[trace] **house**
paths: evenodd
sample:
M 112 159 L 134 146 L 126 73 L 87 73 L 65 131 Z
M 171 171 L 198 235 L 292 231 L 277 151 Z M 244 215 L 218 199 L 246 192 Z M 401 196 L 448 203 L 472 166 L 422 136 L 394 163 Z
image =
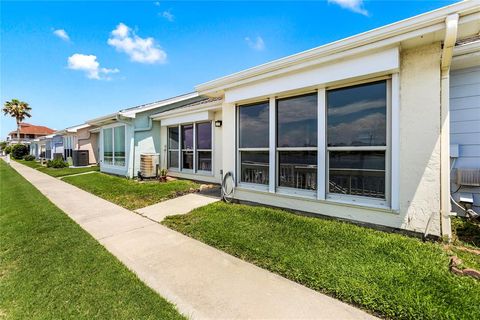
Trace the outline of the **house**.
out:
M 221 135 L 219 143 L 207 151 L 222 164 L 215 167 L 215 175 L 233 173 L 235 187 L 234 198 L 241 200 L 377 225 L 439 236 L 451 236 L 450 216 L 451 212 L 450 195 L 450 141 L 460 147 L 455 166 L 479 167 L 478 139 L 479 125 L 479 61 L 480 1 L 465 1 L 236 73 L 196 86 L 197 93 L 220 103 L 222 108 L 215 111 L 220 126 L 215 135 Z M 206 116 L 198 105 L 192 104 L 190 108 L 179 108 L 152 116 L 161 121 L 163 166 L 178 168 L 178 173 L 171 170 L 172 175 L 203 177 L 199 169 L 204 145 L 193 146 L 196 140 L 195 125 L 197 117 L 201 122 Z
M 86 164 L 90 165 L 97 164 L 98 160 L 98 151 L 99 129 L 88 124 L 83 124 L 74 126 L 55 132 L 55 134 L 62 137 L 61 144 L 63 148 L 63 159 L 66 160 L 69 158 L 75 158 L 75 153 L 78 151 L 86 151 L 88 154 L 88 160 Z M 76 160 L 74 160 L 74 165 L 76 165 Z
M 25 144 L 30 144 L 33 140 L 46 135 L 52 134 L 55 130 L 49 128 L 44 126 L 39 126 L 27 123 L 22 122 L 20 125 L 20 143 Z M 8 134 L 6 139 L 8 143 L 18 143 L 17 131 L 15 130 Z
M 151 115 L 159 112 L 174 109 L 201 100 L 206 99 L 195 93 L 189 93 L 180 96 L 147 104 L 121 110 L 118 112 L 87 121 L 86 123 L 97 128 L 99 135 L 99 158 L 100 170 L 103 172 L 125 176 L 131 178 L 136 177 L 140 169 L 140 160 L 142 154 L 151 154 L 159 164 L 162 151 L 160 144 L 160 122 L 152 119 Z

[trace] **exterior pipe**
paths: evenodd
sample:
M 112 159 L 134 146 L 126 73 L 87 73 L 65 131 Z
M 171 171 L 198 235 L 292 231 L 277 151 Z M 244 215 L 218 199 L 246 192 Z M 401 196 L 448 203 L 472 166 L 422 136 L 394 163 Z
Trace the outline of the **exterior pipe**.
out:
M 441 95 L 440 100 L 441 104 L 440 127 L 440 212 L 440 223 L 442 236 L 450 241 L 452 236 L 450 214 L 451 210 L 450 193 L 450 142 L 449 95 L 449 81 L 450 67 L 452 59 L 453 51 L 457 38 L 458 23 L 459 17 L 458 13 L 447 16 L 445 21 L 446 29 L 441 62 Z

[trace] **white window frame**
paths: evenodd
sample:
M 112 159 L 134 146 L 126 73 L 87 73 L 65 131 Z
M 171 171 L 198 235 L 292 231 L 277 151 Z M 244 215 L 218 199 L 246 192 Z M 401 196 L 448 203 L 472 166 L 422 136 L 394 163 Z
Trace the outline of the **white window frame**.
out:
M 181 126 L 177 125 L 175 126 L 171 126 L 167 127 L 167 166 L 168 170 L 170 170 L 179 171 L 181 166 L 180 161 L 181 156 L 180 153 L 181 148 L 180 143 L 180 127 Z M 170 129 L 172 128 L 177 128 L 177 135 L 178 139 L 177 144 L 177 148 L 175 149 L 171 149 L 170 146 Z M 178 167 L 171 167 L 170 164 L 170 152 L 174 152 L 176 151 L 177 153 L 177 157 Z
M 128 153 L 127 150 L 127 128 L 125 124 L 121 123 L 122 124 L 114 124 L 102 127 L 102 133 L 101 140 L 102 150 L 101 154 L 102 166 L 113 168 L 126 168 L 127 166 Z M 118 127 L 122 127 L 123 125 L 125 132 L 124 137 L 125 141 L 124 146 L 125 144 L 125 156 L 124 165 L 116 165 L 115 162 L 115 142 L 114 129 Z M 104 142 L 105 130 L 108 129 L 112 129 L 112 154 L 112 164 L 106 164 L 104 158 L 105 147 Z
M 390 207 L 391 191 L 391 164 L 391 110 L 392 96 L 391 92 L 392 88 L 392 82 L 390 77 L 382 79 L 372 79 L 352 84 L 345 84 L 340 86 L 330 87 L 326 89 L 325 94 L 326 99 L 326 91 L 342 88 L 346 88 L 362 84 L 367 84 L 377 82 L 382 80 L 386 81 L 386 146 L 359 146 L 337 147 L 330 147 L 326 144 L 327 136 L 327 113 L 328 111 L 325 98 L 325 111 L 324 115 L 325 119 L 325 126 L 324 130 L 325 138 L 325 183 L 324 181 L 326 199 L 337 202 L 357 204 L 374 206 L 375 207 L 386 208 Z M 333 193 L 329 193 L 329 151 L 385 151 L 385 198 L 377 198 L 362 196 Z
M 316 88 L 317 96 L 317 147 L 305 148 L 277 148 L 276 115 L 276 105 L 277 99 L 299 96 L 312 93 L 311 89 L 287 95 L 269 97 L 269 148 L 239 148 L 239 109 L 243 106 L 266 102 L 265 98 L 255 101 L 236 105 L 236 136 L 235 140 L 236 146 L 236 167 L 237 177 L 241 177 L 241 151 L 269 151 L 269 184 L 265 185 L 242 182 L 238 178 L 236 183 L 238 187 L 249 190 L 267 192 L 275 194 L 291 196 L 329 202 L 342 203 L 389 210 L 398 213 L 399 205 L 399 88 L 399 73 L 389 75 L 364 79 L 359 81 L 352 81 L 333 86 L 320 86 Z M 385 151 L 385 199 L 378 199 L 370 197 L 328 193 L 329 174 L 328 151 L 347 150 L 347 147 L 327 147 L 327 105 L 326 96 L 327 90 L 350 87 L 355 85 L 372 83 L 382 80 L 386 80 L 386 121 L 386 146 L 376 147 L 355 147 L 355 150 L 380 150 Z M 317 191 L 284 187 L 278 187 L 278 151 L 295 151 L 293 150 L 312 151 L 317 151 Z
M 274 184 L 275 179 L 272 180 L 272 155 L 271 146 L 272 132 L 275 128 L 271 123 L 272 111 L 276 110 L 272 106 L 272 98 L 274 101 L 275 97 L 271 97 L 267 100 L 263 99 L 252 103 L 240 104 L 235 105 L 236 119 L 236 159 L 238 159 L 236 162 L 236 171 L 239 178 L 237 182 L 237 186 L 241 188 L 246 188 L 254 190 L 263 191 L 275 192 L 275 190 L 271 191 L 272 185 L 272 181 Z M 240 108 L 264 103 L 269 103 L 269 146 L 265 147 L 257 148 L 240 148 L 240 127 L 239 123 L 240 119 Z M 241 151 L 246 152 L 269 152 L 269 180 L 268 184 L 259 184 L 241 181 Z M 275 153 L 273 153 L 273 159 L 275 159 Z M 274 170 L 273 174 L 275 174 Z
M 207 176 L 213 176 L 215 171 L 214 154 L 213 155 L 214 145 L 214 132 L 213 121 L 210 120 L 204 121 L 181 123 L 175 125 L 167 126 L 167 169 L 176 172 L 190 174 L 197 174 Z M 204 123 L 209 123 L 211 127 L 211 149 L 197 149 L 197 142 L 196 138 L 197 134 L 197 124 L 201 124 Z M 211 171 L 198 170 L 197 157 L 197 153 L 201 151 L 209 151 L 211 154 Z M 182 145 L 182 126 L 186 126 L 189 125 L 193 125 L 193 149 L 184 149 Z M 169 145 L 170 133 L 169 128 L 178 128 L 178 149 L 170 149 Z M 193 152 L 193 169 L 183 169 L 183 151 Z M 170 151 L 178 151 L 178 167 L 169 167 L 170 161 Z
M 274 102 L 275 103 L 274 124 L 275 131 L 274 144 L 274 150 L 276 158 L 275 165 L 275 174 L 274 185 L 278 193 L 283 194 L 290 195 L 294 195 L 311 198 L 315 198 L 317 193 L 318 187 L 318 174 L 319 170 L 318 165 L 318 138 L 316 147 L 278 147 L 277 144 L 278 131 L 277 130 L 277 108 L 279 100 L 289 99 L 308 95 L 312 95 L 316 93 L 316 91 L 311 91 L 309 92 L 305 92 L 298 94 L 286 96 L 287 97 L 276 98 Z M 290 187 L 280 186 L 279 181 L 280 166 L 279 161 L 279 153 L 283 151 L 313 151 L 317 152 L 317 190 L 310 190 Z M 318 131 L 318 111 L 317 113 L 317 133 Z M 317 102 L 317 109 L 318 107 L 318 101 Z

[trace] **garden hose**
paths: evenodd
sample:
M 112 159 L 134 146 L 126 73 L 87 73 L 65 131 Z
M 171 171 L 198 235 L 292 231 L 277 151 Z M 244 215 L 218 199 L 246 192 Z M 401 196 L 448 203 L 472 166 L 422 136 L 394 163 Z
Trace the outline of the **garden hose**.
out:
M 235 179 L 234 181 L 233 173 L 230 171 L 224 175 L 222 182 L 221 189 L 221 199 L 229 204 L 234 197 L 234 195 L 235 187 L 234 189 L 235 183 Z M 227 181 L 231 180 L 231 186 L 230 190 L 229 190 L 227 182 L 229 182 Z

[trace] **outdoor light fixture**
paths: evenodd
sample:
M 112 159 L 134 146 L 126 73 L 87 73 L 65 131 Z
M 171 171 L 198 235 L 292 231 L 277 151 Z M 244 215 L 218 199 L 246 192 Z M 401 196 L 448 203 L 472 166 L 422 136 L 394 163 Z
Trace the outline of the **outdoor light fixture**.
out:
M 221 127 L 222 125 L 222 121 L 221 120 L 217 120 L 216 122 L 215 120 L 215 127 Z

